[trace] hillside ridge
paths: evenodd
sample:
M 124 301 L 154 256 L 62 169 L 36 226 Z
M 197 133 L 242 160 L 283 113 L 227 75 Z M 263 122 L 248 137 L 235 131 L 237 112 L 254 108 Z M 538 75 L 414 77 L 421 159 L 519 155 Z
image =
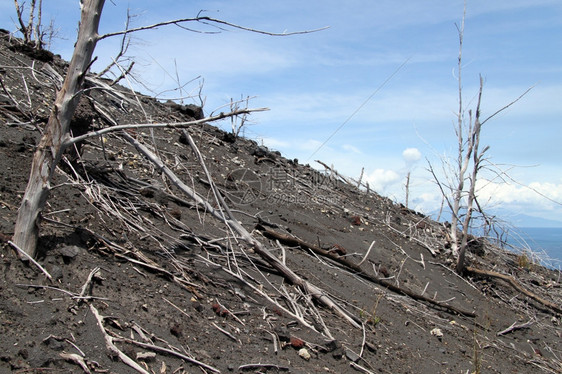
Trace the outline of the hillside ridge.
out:
M 183 128 L 134 129 L 88 139 L 69 151 L 57 171 L 42 224 L 38 261 L 54 280 L 50 280 L 32 264 L 24 264 L 7 242 L 13 233 L 13 225 L 29 173 L 31 160 L 67 64 L 55 55 L 43 54 L 40 60 L 6 33 L 0 33 L 0 184 L 2 281 L 0 285 L 0 372 L 174 373 L 205 372 L 380 373 L 449 373 L 562 372 L 560 273 L 538 266 L 525 257 L 502 250 L 481 239 L 472 249 L 468 260 L 470 267 L 516 279 L 522 290 L 515 289 L 507 278 L 499 279 L 475 272 L 462 278 L 453 272 L 445 227 L 374 192 L 362 190 L 331 170 L 319 171 L 207 123 Z M 186 122 L 203 117 L 197 107 L 163 103 L 91 75 L 72 124 L 75 135 L 117 124 Z M 251 236 L 251 241 L 212 214 L 226 209 Z M 162 163 L 150 162 L 135 144 L 141 144 Z M 190 197 L 182 185 L 193 191 L 204 204 Z M 530 291 L 538 300 L 520 291 Z

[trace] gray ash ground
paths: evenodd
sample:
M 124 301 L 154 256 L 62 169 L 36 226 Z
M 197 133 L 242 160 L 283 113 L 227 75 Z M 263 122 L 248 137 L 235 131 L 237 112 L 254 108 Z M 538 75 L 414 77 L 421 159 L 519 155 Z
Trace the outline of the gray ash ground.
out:
M 103 331 L 114 338 L 116 347 L 150 373 L 242 372 L 339 373 L 562 373 L 561 316 L 519 293 L 502 280 L 457 276 L 453 271 L 445 230 L 440 224 L 371 192 L 361 191 L 342 180 L 262 148 L 249 139 L 235 138 L 209 124 L 190 127 L 189 132 L 202 152 L 209 172 L 240 222 L 295 273 L 321 289 L 364 325 L 358 329 L 287 281 L 215 218 L 192 202 L 118 134 L 87 140 L 77 152 L 69 152 L 56 174 L 42 226 L 38 260 L 53 277 L 52 283 L 32 265 L 21 262 L 7 242 L 13 234 L 16 212 L 27 182 L 32 157 L 54 97 L 53 78 L 64 73 L 65 62 L 48 54 L 33 56 L 2 34 L 0 39 L 0 65 L 3 88 L 0 92 L 0 268 L 0 372 L 33 373 L 136 373 L 108 349 L 92 307 L 104 316 Z M 483 250 L 469 254 L 469 265 L 514 276 L 524 287 L 549 301 L 561 306 L 560 273 L 525 263 L 521 257 L 486 244 Z M 214 201 L 204 172 L 179 129 L 131 130 L 133 136 L 158 151 L 158 155 L 187 184 L 205 198 Z M 74 127 L 77 133 L 109 125 L 109 118 L 119 124 L 146 122 L 133 96 L 120 86 L 114 92 L 93 89 L 82 99 Z M 260 224 L 360 263 L 374 239 L 375 243 L 361 269 L 408 290 L 476 314 L 474 319 L 399 294 L 364 279 L 330 259 L 298 246 L 282 246 L 262 235 Z M 180 122 L 201 114 L 189 107 L 165 104 L 142 95 L 138 98 L 153 122 Z M 159 346 L 199 361 L 202 365 L 145 345 Z M 514 324 L 531 322 L 530 326 L 501 335 L 496 334 Z M 82 358 L 84 368 L 69 358 L 70 353 Z M 89 86 L 108 82 L 91 78 Z M 87 278 L 99 267 L 91 282 Z

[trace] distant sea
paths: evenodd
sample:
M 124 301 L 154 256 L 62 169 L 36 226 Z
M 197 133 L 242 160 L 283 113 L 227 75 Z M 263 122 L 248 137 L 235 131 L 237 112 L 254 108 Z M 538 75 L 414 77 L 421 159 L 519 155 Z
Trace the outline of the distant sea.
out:
M 556 269 L 562 268 L 562 228 L 527 227 L 521 227 L 516 229 L 511 230 L 507 239 L 507 242 L 512 245 L 519 248 L 529 248 L 540 255 L 541 253 L 545 253 L 550 260 L 546 259 L 543 264 Z

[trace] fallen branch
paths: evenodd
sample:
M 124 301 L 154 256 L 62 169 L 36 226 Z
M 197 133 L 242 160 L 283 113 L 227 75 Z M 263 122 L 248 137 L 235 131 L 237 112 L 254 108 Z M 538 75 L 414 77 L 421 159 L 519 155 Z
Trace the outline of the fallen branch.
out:
M 53 281 L 52 277 L 46 269 L 44 268 L 28 254 L 13 242 L 8 240 L 8 244 L 18 251 L 22 256 L 32 262 L 35 266 L 39 268 L 51 282 Z
M 96 319 L 98 325 L 104 337 L 106 344 L 107 349 L 113 354 L 118 357 L 126 364 L 136 370 L 142 374 L 151 374 L 144 369 L 136 362 L 116 347 L 114 343 L 114 338 L 109 336 L 103 325 L 103 318 L 94 306 L 90 304 L 90 309 L 92 313 Z
M 371 244 L 363 258 L 357 265 L 357 266 L 361 266 L 367 258 L 369 255 L 375 243 L 374 239 Z
M 515 322 L 507 328 L 501 331 L 496 333 L 497 336 L 499 336 L 507 334 L 511 332 L 519 329 L 523 329 L 530 328 L 530 327 L 533 323 L 533 321 L 531 320 L 527 322 L 522 324 L 516 324 L 516 322 Z
M 236 342 L 239 340 L 230 333 L 224 329 L 221 328 L 213 322 L 212 321 L 212 326 L 214 327 L 231 339 Z
M 463 310 L 453 306 L 445 304 L 422 295 L 417 294 L 410 290 L 390 283 L 383 279 L 378 278 L 366 272 L 358 265 L 332 252 L 320 248 L 313 244 L 308 243 L 298 238 L 273 230 L 262 225 L 255 227 L 266 236 L 280 241 L 290 246 L 299 246 L 312 251 L 317 254 L 324 256 L 345 267 L 364 279 L 380 285 L 396 293 L 408 296 L 415 300 L 421 301 L 446 310 L 454 314 L 464 315 L 468 317 L 476 317 L 476 313 Z
M 218 115 L 207 117 L 202 119 L 184 122 L 156 123 L 134 124 L 117 125 L 108 127 L 98 130 L 89 132 L 83 135 L 69 138 L 65 141 L 64 146 L 67 147 L 69 146 L 93 137 L 98 137 L 105 134 L 124 130 L 150 128 L 152 129 L 157 128 L 184 128 L 202 124 L 244 114 L 270 110 L 267 108 L 258 108 L 254 109 L 242 109 L 228 113 L 219 113 Z
M 82 298 L 83 298 L 90 287 L 91 290 L 91 283 L 93 279 L 100 270 L 100 269 L 101 268 L 97 267 L 90 272 L 88 277 L 86 281 L 81 290 L 79 297 Z
M 220 373 L 220 370 L 183 354 L 179 352 L 152 344 L 145 343 L 130 339 L 121 337 L 116 337 L 112 340 L 124 342 L 136 345 L 140 347 L 152 350 L 158 352 L 162 353 L 166 353 L 177 357 L 189 362 L 197 365 L 204 369 L 217 373 Z
M 60 357 L 66 360 L 74 363 L 78 365 L 82 368 L 85 373 L 90 374 L 91 374 L 91 372 L 88 367 L 83 357 L 77 354 L 63 352 L 59 354 Z
M 465 270 L 468 274 L 469 273 L 476 275 L 489 277 L 496 278 L 503 280 L 512 286 L 516 290 L 520 292 L 539 303 L 549 308 L 553 311 L 557 313 L 562 313 L 562 308 L 554 303 L 544 299 L 522 287 L 513 277 L 503 274 L 497 272 L 484 270 L 468 266 Z
M 244 241 L 253 247 L 254 251 L 264 259 L 271 266 L 276 270 L 283 274 L 283 276 L 293 284 L 299 287 L 318 301 L 345 319 L 357 328 L 361 328 L 361 324 L 358 318 L 350 314 L 339 306 L 321 289 L 300 277 L 284 264 L 251 235 L 231 214 L 223 199 L 219 197 L 219 203 L 224 210 L 219 210 L 204 199 L 177 177 L 174 172 L 163 163 L 161 159 L 157 156 L 145 146 L 125 132 L 121 132 L 122 136 L 133 145 L 142 154 L 146 157 L 154 164 L 182 191 L 192 198 L 208 212 L 213 216 L 226 224 L 230 229 L 239 234 Z M 199 153 L 195 146 L 195 152 Z M 208 182 L 212 183 L 212 179 Z

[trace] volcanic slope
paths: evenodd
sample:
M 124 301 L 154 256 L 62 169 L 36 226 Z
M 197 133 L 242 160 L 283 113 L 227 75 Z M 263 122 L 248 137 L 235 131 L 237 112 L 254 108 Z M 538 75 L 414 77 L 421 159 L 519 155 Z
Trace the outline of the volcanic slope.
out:
M 34 264 L 22 262 L 8 242 L 13 234 L 17 210 L 28 179 L 31 161 L 67 63 L 47 52 L 38 55 L 4 33 L 0 35 L 0 229 L 1 236 L 0 331 L 0 371 L 22 373 L 194 373 L 198 372 L 249 373 L 562 373 L 560 273 L 539 266 L 480 239 L 467 259 L 472 268 L 503 274 L 505 279 L 474 273 L 461 277 L 455 274 L 446 231 L 441 224 L 363 188 L 332 170 L 319 171 L 214 127 L 211 123 L 196 124 L 183 128 L 133 129 L 90 138 L 69 151 L 57 169 L 41 227 L 38 261 L 53 280 L 49 280 Z M 163 103 L 91 75 L 73 122 L 74 135 L 119 124 L 190 122 L 203 116 L 196 106 Z M 142 144 L 158 162 L 152 162 L 133 145 Z

